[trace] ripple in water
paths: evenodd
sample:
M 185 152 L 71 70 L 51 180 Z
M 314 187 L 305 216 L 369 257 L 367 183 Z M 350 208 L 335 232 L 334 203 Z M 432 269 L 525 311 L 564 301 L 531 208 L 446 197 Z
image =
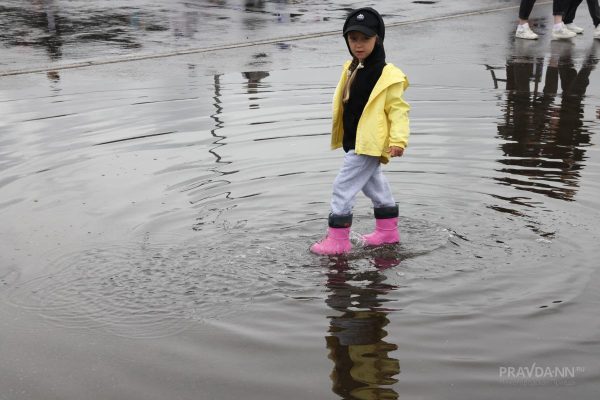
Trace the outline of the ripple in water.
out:
M 331 259 L 310 254 L 307 249 L 314 235 L 306 239 L 292 238 L 297 232 L 286 235 L 284 229 L 271 236 L 260 233 L 261 228 L 253 225 L 252 230 L 256 235 L 252 237 L 249 226 L 231 230 L 229 223 L 222 221 L 217 233 L 185 240 L 175 237 L 155 239 L 148 235 L 138 242 L 99 245 L 77 253 L 62 256 L 48 266 L 48 271 L 57 271 L 14 286 L 9 294 L 9 300 L 12 304 L 38 313 L 51 322 L 65 327 L 95 329 L 114 335 L 136 338 L 153 338 L 175 334 L 195 323 L 228 317 L 243 310 L 254 302 L 267 299 L 271 301 L 284 298 L 300 298 L 304 292 L 325 299 L 322 287 Z M 445 245 L 450 237 L 447 230 L 436 226 L 426 226 L 426 221 L 412 220 L 407 222 L 406 233 L 411 238 L 401 245 L 370 249 L 363 248 L 355 239 L 355 250 L 347 257 L 350 268 L 354 271 L 396 266 L 403 259 L 412 258 L 429 253 Z

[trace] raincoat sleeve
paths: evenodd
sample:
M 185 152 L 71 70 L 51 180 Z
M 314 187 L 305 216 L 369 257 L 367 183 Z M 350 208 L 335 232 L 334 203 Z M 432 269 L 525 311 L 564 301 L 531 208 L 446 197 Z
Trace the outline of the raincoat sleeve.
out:
M 409 114 L 410 106 L 403 98 L 404 91 L 409 86 L 408 81 L 405 77 L 402 81 L 395 83 L 388 87 L 387 92 L 385 108 L 385 112 L 387 116 L 389 127 L 389 133 L 390 141 L 388 145 L 397 147 L 406 148 L 408 144 L 408 139 L 410 134 L 409 121 Z
M 334 94 L 332 105 L 333 110 L 332 123 L 331 149 L 336 149 L 342 147 L 343 139 L 343 119 L 342 121 L 343 108 L 342 104 L 343 90 L 347 77 L 347 71 L 351 61 L 347 61 L 343 67 L 342 73 Z

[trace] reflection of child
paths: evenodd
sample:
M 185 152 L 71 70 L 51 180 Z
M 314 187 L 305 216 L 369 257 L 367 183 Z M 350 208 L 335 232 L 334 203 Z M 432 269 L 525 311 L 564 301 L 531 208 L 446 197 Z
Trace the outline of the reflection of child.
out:
M 383 43 L 385 32 L 383 20 L 377 11 L 371 8 L 362 8 L 354 11 L 347 18 L 343 28 L 343 34 L 353 59 L 345 64 L 334 97 L 331 145 L 333 149 L 341 147 L 345 150 L 344 163 L 334 182 L 327 237 L 311 247 L 311 251 L 318 254 L 339 254 L 348 252 L 351 248 L 349 237 L 352 220 L 352 210 L 357 193 L 362 190 L 372 201 L 376 220 L 375 232 L 362 237 L 367 245 L 378 245 L 398 242 L 398 210 L 388 182 L 381 170 L 380 164 L 388 162 L 390 157 L 399 157 L 403 155 L 409 136 L 408 104 L 401 98 L 409 84 L 403 72 L 392 64 L 386 64 Z
M 330 324 L 326 341 L 330 359 L 334 362 L 334 369 L 330 375 L 333 383 L 332 391 L 343 399 L 398 399 L 398 394 L 391 386 L 396 382 L 400 369 L 399 361 L 391 353 L 397 350 L 398 346 L 385 340 L 388 333 L 385 328 L 389 322 L 388 315 L 389 311 L 385 307 L 388 293 L 396 288 L 393 284 L 386 283 L 386 275 L 380 272 L 399 264 L 400 260 L 392 258 L 384 260 L 376 258 L 370 261 L 378 269 L 353 273 L 346 257 L 341 256 L 329 262 L 326 286 L 328 290 L 326 304 L 337 312 L 329 318 Z

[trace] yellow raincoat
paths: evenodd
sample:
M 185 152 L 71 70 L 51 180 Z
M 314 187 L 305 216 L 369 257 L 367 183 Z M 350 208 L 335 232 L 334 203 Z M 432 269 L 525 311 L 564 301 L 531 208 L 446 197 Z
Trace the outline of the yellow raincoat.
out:
M 380 157 L 381 162 L 385 164 L 389 162 L 389 146 L 395 146 L 403 148 L 407 146 L 410 132 L 408 115 L 410 108 L 409 104 L 403 100 L 402 96 L 409 83 L 403 72 L 392 64 L 388 63 L 384 68 L 381 75 L 372 91 L 358 123 L 355 147 L 355 153 L 360 154 Z M 331 145 L 332 150 L 343 146 L 343 89 L 348 76 L 348 68 L 351 62 L 349 60 L 344 66 L 341 78 L 334 93 Z

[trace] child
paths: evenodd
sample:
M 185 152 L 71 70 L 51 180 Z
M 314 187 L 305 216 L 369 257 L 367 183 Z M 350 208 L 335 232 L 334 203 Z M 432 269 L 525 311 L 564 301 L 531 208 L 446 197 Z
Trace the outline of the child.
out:
M 310 251 L 319 254 L 341 254 L 349 252 L 351 248 L 349 237 L 352 220 L 352 210 L 356 196 L 361 190 L 372 200 L 376 222 L 375 232 L 362 237 L 365 243 L 372 246 L 399 242 L 398 226 L 398 207 L 391 192 L 390 185 L 381 170 L 380 163 L 386 164 L 390 157 L 399 157 L 403 155 L 409 137 L 408 104 L 401 98 L 408 85 L 407 78 L 401 70 L 391 64 L 386 64 L 383 43 L 385 32 L 383 19 L 377 11 L 371 8 L 361 8 L 352 12 L 347 18 L 343 28 L 343 34 L 353 59 L 345 64 L 334 96 L 331 145 L 332 149 L 343 147 L 345 153 L 343 165 L 334 182 L 328 233 L 325 239 L 311 246 Z

